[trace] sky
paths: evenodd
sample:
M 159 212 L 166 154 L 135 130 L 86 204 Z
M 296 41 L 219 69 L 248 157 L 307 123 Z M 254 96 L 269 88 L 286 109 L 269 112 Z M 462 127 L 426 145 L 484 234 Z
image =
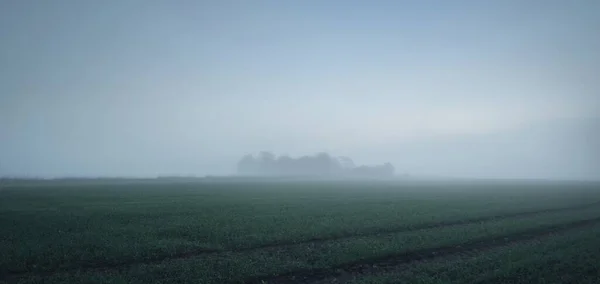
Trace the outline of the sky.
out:
M 534 0 L 479 1 L 407 0 L 399 1 L 309 0 L 305 1 L 185 0 L 127 0 L 89 1 L 67 0 L 0 0 L 0 176 L 52 177 L 85 176 L 224 175 L 234 173 L 236 162 L 245 154 L 266 151 L 294 156 L 326 152 L 338 156 L 351 156 L 357 164 L 394 163 L 397 172 L 420 176 L 568 179 L 600 179 L 600 16 L 600 1 Z

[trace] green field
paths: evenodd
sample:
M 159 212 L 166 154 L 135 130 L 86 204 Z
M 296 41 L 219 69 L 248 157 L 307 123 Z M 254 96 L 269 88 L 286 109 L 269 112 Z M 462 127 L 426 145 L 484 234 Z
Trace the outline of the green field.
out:
M 144 180 L 34 181 L 5 184 L 0 191 L 0 282 L 15 283 L 600 283 L 600 184 L 588 182 L 498 181 L 313 181 L 216 180 L 177 181 Z

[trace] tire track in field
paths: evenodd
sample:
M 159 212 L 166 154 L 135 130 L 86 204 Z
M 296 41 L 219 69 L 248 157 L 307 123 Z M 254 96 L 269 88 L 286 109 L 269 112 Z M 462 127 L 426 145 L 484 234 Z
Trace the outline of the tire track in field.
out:
M 564 224 L 545 226 L 505 235 L 485 237 L 472 240 L 459 244 L 420 249 L 385 256 L 366 259 L 350 262 L 323 269 L 301 269 L 275 275 L 271 275 L 249 278 L 243 283 L 252 284 L 279 283 L 314 283 L 327 279 L 342 278 L 385 271 L 395 268 L 400 265 L 442 257 L 454 256 L 462 254 L 476 253 L 521 242 L 534 240 L 557 233 L 563 232 L 574 229 L 587 227 L 600 223 L 600 217 L 596 218 L 572 222 Z
M 332 236 L 311 238 L 299 241 L 289 241 L 270 243 L 248 247 L 225 249 L 199 249 L 186 251 L 178 253 L 161 255 L 150 258 L 134 260 L 128 260 L 117 262 L 88 262 L 79 264 L 75 267 L 66 267 L 44 270 L 10 270 L 0 271 L 0 280 L 9 277 L 16 277 L 27 274 L 38 275 L 50 275 L 56 273 L 83 270 L 104 270 L 117 269 L 138 264 L 148 264 L 159 263 L 164 261 L 191 258 L 203 255 L 221 253 L 235 253 L 246 252 L 264 249 L 279 248 L 295 245 L 300 245 L 317 244 L 329 241 L 333 241 L 349 239 L 359 237 L 372 237 L 386 234 L 403 233 L 454 226 L 465 225 L 515 218 L 520 218 L 550 213 L 573 211 L 585 209 L 600 206 L 600 201 L 573 206 L 557 208 L 550 208 L 532 211 L 518 212 L 471 218 L 410 225 L 403 225 L 372 229 L 357 233 L 340 234 Z
M 261 249 L 282 247 L 296 245 L 309 244 L 348 239 L 359 237 L 369 237 L 387 234 L 412 232 L 422 230 L 431 229 L 435 229 L 444 227 L 473 224 L 505 219 L 526 217 L 549 213 L 555 213 L 580 210 L 600 206 L 600 201 L 596 202 L 567 207 L 541 209 L 541 210 L 508 213 L 495 215 L 469 218 L 457 220 L 452 220 L 418 224 L 410 225 L 403 225 L 379 228 L 375 228 L 356 233 L 339 234 L 325 237 L 318 237 L 297 241 L 269 243 L 262 245 L 258 245 L 250 247 L 225 250 L 221 252 L 241 252 Z

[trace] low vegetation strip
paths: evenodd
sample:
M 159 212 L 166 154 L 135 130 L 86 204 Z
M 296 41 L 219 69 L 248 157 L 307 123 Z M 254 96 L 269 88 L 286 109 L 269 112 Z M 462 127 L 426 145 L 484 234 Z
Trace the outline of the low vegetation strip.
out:
M 521 283 L 525 284 L 538 283 L 562 283 L 595 284 L 600 283 L 600 267 L 596 264 L 600 263 L 600 241 L 597 237 L 600 233 L 600 225 L 596 224 L 592 226 L 571 230 L 532 240 L 517 243 L 479 252 L 461 254 L 396 266 L 388 271 L 380 271 L 374 274 L 350 275 L 340 278 L 334 278 L 325 279 L 317 283 L 389 284 L 394 283 L 476 283 L 480 284 L 497 283 Z
M 574 206 L 557 208 L 551 208 L 532 211 L 518 212 L 503 214 L 470 218 L 458 220 L 452 220 L 429 223 L 416 224 L 410 225 L 401 225 L 394 227 L 377 228 L 370 230 L 366 230 L 362 232 L 349 234 L 341 234 L 333 236 L 309 238 L 301 241 L 269 243 L 262 245 L 236 249 L 225 250 L 231 252 L 241 252 L 251 250 L 267 248 L 272 248 L 284 246 L 306 244 L 340 240 L 359 237 L 367 237 L 385 234 L 399 233 L 438 228 L 450 226 L 465 225 L 473 224 L 505 219 L 527 217 L 541 214 L 565 212 L 585 209 L 600 206 L 600 201 L 596 202 Z
M 282 248 L 266 249 L 237 253 L 224 253 L 204 254 L 196 257 L 168 260 L 159 263 L 137 264 L 110 269 L 77 270 L 47 275 L 38 275 L 34 272 L 16 277 L 11 280 L 7 279 L 7 283 L 89 283 L 88 279 L 96 279 L 98 283 L 137 283 L 141 284 L 154 283 L 242 283 L 246 279 L 270 275 L 279 275 L 292 271 L 335 267 L 362 259 L 371 259 L 434 247 L 455 246 L 480 238 L 518 233 L 534 228 L 562 224 L 567 224 L 600 216 L 600 208 L 595 208 L 564 213 L 545 214 L 526 218 L 500 220 L 476 224 L 448 227 L 405 233 L 384 235 L 373 237 L 358 238 L 307 245 L 286 246 Z M 477 257 L 482 254 L 476 251 L 454 255 L 448 257 Z M 539 238 L 531 241 L 515 243 L 515 245 L 534 242 L 539 243 L 545 242 L 550 238 Z M 391 271 L 402 271 L 407 265 L 400 265 L 390 268 Z M 423 263 L 420 261 L 410 262 L 407 266 L 413 266 Z M 574 231 L 587 230 L 594 227 L 582 227 Z M 572 234 L 572 230 L 555 235 Z M 437 258 L 431 260 L 438 261 L 448 258 Z M 499 250 L 511 246 L 500 246 Z M 371 276 L 371 273 L 360 276 Z
M 159 263 L 164 261 L 190 258 L 208 254 L 223 253 L 239 253 L 269 249 L 274 249 L 302 245 L 316 245 L 322 243 L 333 241 L 347 240 L 355 238 L 366 237 L 374 237 L 382 235 L 413 232 L 423 230 L 473 224 L 517 218 L 523 218 L 552 213 L 557 213 L 581 210 L 600 206 L 600 202 L 595 202 L 576 206 L 557 208 L 550 208 L 541 210 L 522 212 L 518 212 L 506 214 L 473 218 L 451 221 L 446 221 L 388 228 L 381 228 L 376 230 L 354 234 L 341 235 L 332 237 L 314 238 L 298 242 L 281 242 L 243 248 L 233 249 L 203 249 L 191 250 L 178 253 L 159 255 L 148 258 L 136 260 L 132 260 L 97 262 L 86 262 L 80 263 L 75 266 L 44 270 L 6 270 L 1 273 L 8 277 L 17 276 L 29 273 L 33 273 L 41 275 L 47 275 L 59 272 L 66 272 L 78 270 L 101 269 L 113 269 L 138 264 L 146 264 Z
M 415 250 L 373 258 L 363 259 L 356 261 L 344 263 L 333 267 L 317 269 L 304 269 L 292 271 L 276 275 L 270 275 L 245 279 L 244 283 L 310 283 L 325 279 L 338 277 L 349 274 L 357 274 L 374 273 L 387 270 L 396 266 L 412 262 L 447 256 L 474 252 L 499 247 L 546 236 L 551 234 L 589 226 L 600 223 L 600 217 L 556 225 L 545 226 L 527 230 L 521 232 L 480 238 L 465 242 L 459 245 L 449 245 Z
M 156 263 L 171 259 L 181 259 L 188 258 L 204 254 L 222 252 L 221 250 L 211 249 L 198 249 L 174 254 L 157 256 L 149 259 L 145 259 L 138 261 L 130 261 L 130 260 L 119 262 L 111 261 L 113 262 L 103 262 L 81 263 L 74 267 L 67 267 L 51 270 L 34 271 L 20 270 L 14 270 L 0 271 L 0 280 L 6 277 L 13 277 L 30 273 L 35 273 L 39 275 L 49 275 L 60 272 L 66 272 L 78 270 L 97 269 L 113 269 L 135 264 L 146 263 Z

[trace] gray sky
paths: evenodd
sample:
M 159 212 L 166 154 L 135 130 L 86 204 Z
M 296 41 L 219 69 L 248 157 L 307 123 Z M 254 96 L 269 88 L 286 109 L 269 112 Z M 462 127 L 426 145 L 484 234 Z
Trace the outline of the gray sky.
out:
M 337 1 L 192 1 L 111 0 L 107 1 L 55 0 L 0 0 L 0 175 L 53 176 L 75 175 L 80 176 L 149 176 L 167 174 L 230 174 L 241 155 L 265 150 L 294 156 L 324 151 L 353 158 L 359 164 L 393 163 L 398 171 L 419 175 L 524 178 L 600 178 L 600 16 L 600 1 L 511 0 L 503 1 Z

